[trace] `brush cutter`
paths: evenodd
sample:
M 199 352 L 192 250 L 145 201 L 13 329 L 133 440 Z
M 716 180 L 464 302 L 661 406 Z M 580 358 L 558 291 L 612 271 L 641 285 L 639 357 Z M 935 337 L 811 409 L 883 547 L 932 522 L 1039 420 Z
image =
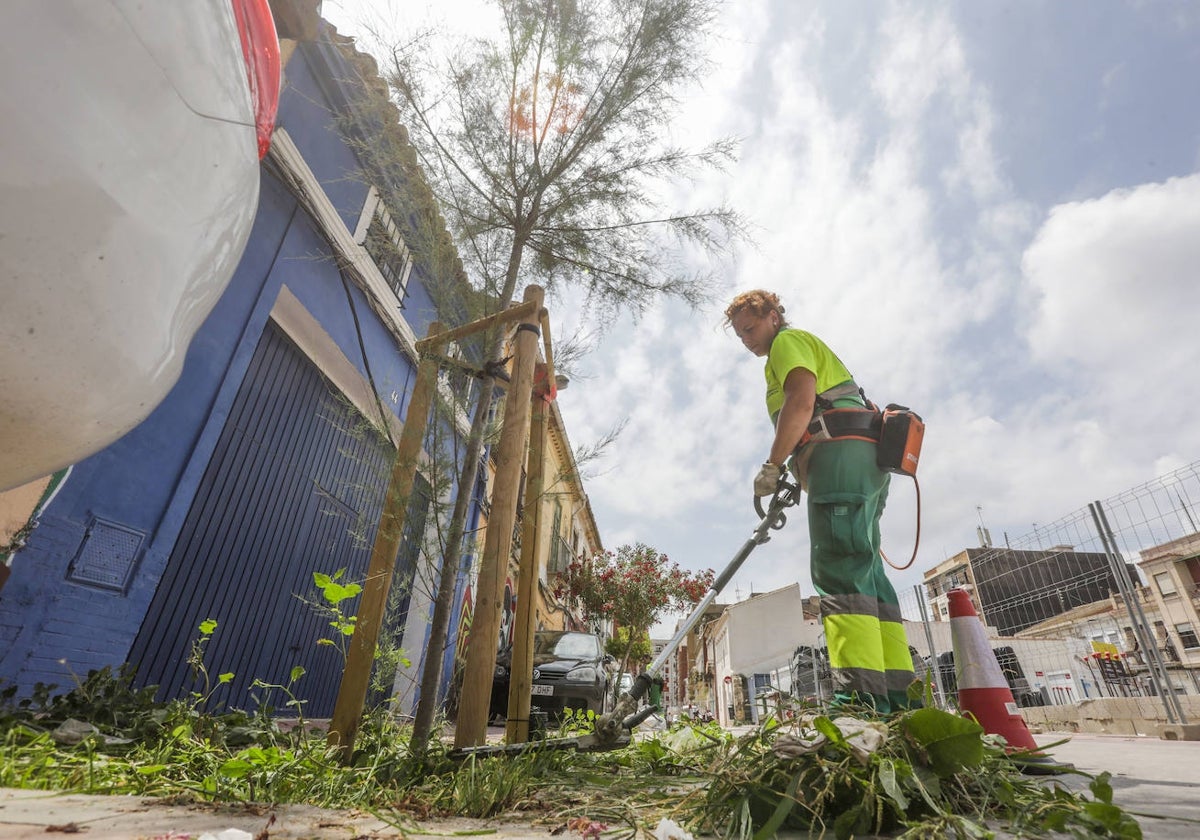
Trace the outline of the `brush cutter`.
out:
M 613 711 L 598 718 L 593 733 L 576 737 L 540 740 L 526 743 L 469 747 L 453 751 L 450 756 L 455 758 L 476 755 L 518 754 L 535 749 L 574 749 L 580 751 L 608 751 L 622 747 L 631 742 L 633 728 L 660 710 L 656 704 L 637 711 L 638 702 L 649 693 L 655 678 L 753 550 L 770 539 L 770 531 L 781 529 L 786 523 L 785 510 L 800 501 L 801 489 L 786 478 L 786 471 L 772 497 L 754 497 L 754 506 L 761 519 L 751 536 L 713 583 L 674 636 L 645 671 L 637 676 L 629 690 L 621 694 Z M 764 511 L 762 498 L 769 498 Z

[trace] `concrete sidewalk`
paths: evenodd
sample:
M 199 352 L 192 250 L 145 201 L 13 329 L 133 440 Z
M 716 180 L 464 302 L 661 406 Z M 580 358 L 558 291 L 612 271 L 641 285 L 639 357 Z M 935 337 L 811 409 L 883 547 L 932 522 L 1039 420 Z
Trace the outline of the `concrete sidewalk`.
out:
M 1153 736 L 1136 736 L 1071 733 L 1044 733 L 1033 736 L 1042 747 L 1069 737 L 1070 741 L 1053 748 L 1051 752 L 1058 761 L 1074 764 L 1077 769 L 1093 775 L 1106 771 L 1112 773 L 1113 802 L 1136 816 L 1146 838 L 1157 840 L 1194 840 L 1200 836 L 1200 742 L 1164 740 Z M 1077 775 L 1054 777 L 1073 790 L 1087 791 L 1090 779 Z
M 401 829 L 362 811 L 323 809 L 304 805 L 264 806 L 240 806 L 197 804 L 173 804 L 170 800 L 139 797 L 47 793 L 42 791 L 0 789 L 0 838 L 7 840 L 75 834 L 91 840 L 196 840 L 207 833 L 221 840 L 244 840 L 248 837 L 275 840 L 312 838 L 405 838 L 426 834 L 449 835 L 490 831 L 493 836 L 514 840 L 550 837 L 550 827 L 535 827 L 528 821 L 456 819 L 406 823 Z M 222 834 L 232 828 L 243 833 Z
M 39 837 L 78 832 L 90 840 L 134 840 L 138 838 L 176 840 L 237 829 L 253 837 L 287 840 L 306 838 L 388 838 L 487 832 L 505 840 L 546 840 L 555 826 L 534 823 L 528 814 L 515 819 L 482 820 L 470 819 L 431 820 L 394 826 L 362 811 L 330 810 L 301 805 L 240 807 L 225 805 L 179 804 L 167 800 L 138 797 L 59 794 L 36 791 L 0 789 L 0 840 Z M 1129 811 L 1136 812 L 1146 838 L 1154 840 L 1195 840 L 1200 831 L 1200 742 L 1166 741 L 1151 737 L 1046 733 L 1034 737 L 1043 746 L 1068 737 L 1070 741 L 1052 749 L 1054 757 L 1092 775 L 1108 770 L 1113 774 L 1114 802 Z M 1086 790 L 1089 779 L 1079 775 L 1052 777 L 1075 790 Z

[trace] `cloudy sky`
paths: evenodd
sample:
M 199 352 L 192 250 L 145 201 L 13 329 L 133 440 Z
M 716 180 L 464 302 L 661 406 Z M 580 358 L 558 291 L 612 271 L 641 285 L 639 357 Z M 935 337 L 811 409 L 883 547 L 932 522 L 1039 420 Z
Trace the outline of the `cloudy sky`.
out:
M 729 295 L 760 286 L 779 292 L 792 323 L 824 337 L 875 401 L 910 404 L 928 423 L 920 471 L 922 506 L 920 550 L 913 568 L 891 575 L 898 588 L 911 590 L 924 570 L 977 541 L 981 516 L 996 542 L 1018 537 L 1087 505 L 1200 459 L 1200 425 L 1194 417 L 1200 349 L 1194 325 L 1200 305 L 1200 3 L 1147 0 L 1025 0 L 1021 2 L 805 2 L 801 0 L 730 1 L 711 43 L 712 73 L 686 100 L 672 132 L 690 138 L 740 137 L 740 159 L 728 172 L 693 187 L 692 207 L 723 197 L 756 224 L 756 242 L 724 265 Z M 624 419 L 628 425 L 586 485 L 607 547 L 644 540 L 688 568 L 722 569 L 757 524 L 749 488 L 773 436 L 763 403 L 762 365 L 722 325 L 722 301 L 697 312 L 669 304 L 612 328 L 560 402 L 573 444 L 587 444 Z M 720 599 L 730 601 L 797 581 L 810 594 L 805 516 L 797 511 L 784 530 L 754 553 Z M 367 2 L 325 0 L 324 14 L 350 35 L 372 11 L 400 29 L 438 19 L 470 30 L 488 21 L 471 3 Z M 914 487 L 896 478 L 884 522 L 884 549 L 895 560 L 908 559 L 915 534 Z

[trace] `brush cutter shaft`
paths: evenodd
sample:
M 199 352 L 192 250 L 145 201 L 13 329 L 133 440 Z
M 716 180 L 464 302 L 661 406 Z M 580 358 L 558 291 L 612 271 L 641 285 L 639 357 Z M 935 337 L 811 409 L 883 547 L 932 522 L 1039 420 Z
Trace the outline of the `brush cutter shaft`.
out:
M 646 679 L 644 687 L 637 685 L 641 681 L 637 679 L 631 693 L 641 687 L 643 693 L 635 695 L 635 699 L 640 698 L 649 688 L 651 678 L 659 673 L 674 652 L 756 547 L 769 540 L 769 531 L 781 527 L 786 518 L 783 513 L 786 508 L 799 503 L 800 489 L 785 480 L 771 500 L 765 512 L 761 512 L 763 517 L 750 538 L 735 555 L 729 564 L 714 581 L 704 597 L 693 610 L 676 634 L 649 666 L 644 675 Z
M 602 750 L 606 744 L 616 744 L 619 739 L 627 738 L 632 728 L 645 719 L 655 708 L 636 714 L 638 701 L 648 693 L 654 677 L 662 670 L 666 663 L 756 546 L 769 541 L 769 530 L 781 528 L 786 520 L 785 509 L 799 502 L 801 490 L 784 478 L 771 498 L 766 511 L 762 511 L 759 499 L 755 497 L 755 506 L 762 518 L 751 537 L 735 555 L 729 564 L 714 581 L 706 594 L 683 623 L 681 628 L 645 671 L 636 677 L 629 691 L 621 695 L 613 711 L 597 719 L 593 738 Z

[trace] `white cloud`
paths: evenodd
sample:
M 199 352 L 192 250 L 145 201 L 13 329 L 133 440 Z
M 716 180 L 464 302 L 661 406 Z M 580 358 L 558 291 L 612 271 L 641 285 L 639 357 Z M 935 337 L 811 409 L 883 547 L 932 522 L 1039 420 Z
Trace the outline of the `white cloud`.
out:
M 1185 418 L 1195 391 L 1195 372 L 1200 364 L 1200 346 L 1192 338 L 1194 313 L 1200 310 L 1200 292 L 1196 267 L 1200 262 L 1200 174 L 1116 191 L 1091 200 L 1054 207 L 1021 261 L 1032 300 L 1027 335 L 1032 357 L 1056 375 L 1047 381 L 1058 390 L 1058 401 L 1046 409 L 1032 411 L 1025 422 L 1045 439 L 1039 452 L 1025 455 L 1032 463 L 1047 465 L 1045 478 L 1054 498 L 1096 499 L 1120 491 L 1195 460 L 1200 447 L 1200 430 Z
M 1200 358 L 1200 344 L 1193 339 L 1195 315 L 1200 309 L 1200 174 L 1112 192 L 1096 199 L 1056 206 L 1024 256 L 1022 265 L 1037 306 L 1027 334 L 1036 358 L 1048 364 L 1066 364 L 1090 402 L 1127 420 L 1148 410 L 1171 410 L 1193 382 Z

